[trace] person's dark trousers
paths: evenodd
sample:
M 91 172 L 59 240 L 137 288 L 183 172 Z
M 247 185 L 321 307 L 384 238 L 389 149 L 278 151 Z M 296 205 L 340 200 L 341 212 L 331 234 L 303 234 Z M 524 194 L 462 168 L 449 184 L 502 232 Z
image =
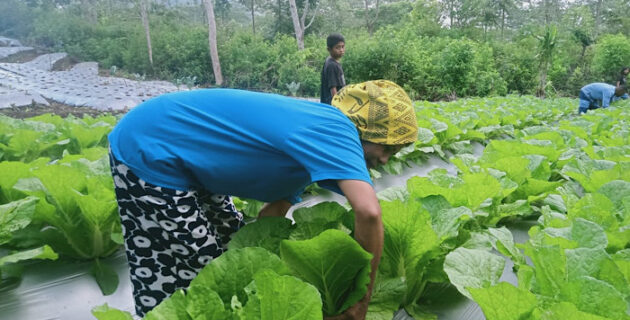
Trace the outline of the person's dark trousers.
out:
M 579 95 L 579 104 L 578 113 L 581 114 L 585 113 L 590 109 L 595 109 L 596 107 L 596 103 L 589 96 L 585 94 L 583 90 L 580 90 Z

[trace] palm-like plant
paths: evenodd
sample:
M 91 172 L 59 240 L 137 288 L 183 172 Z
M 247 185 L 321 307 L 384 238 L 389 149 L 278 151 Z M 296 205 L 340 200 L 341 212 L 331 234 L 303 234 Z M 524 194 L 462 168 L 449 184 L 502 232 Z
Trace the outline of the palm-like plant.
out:
M 545 89 L 547 85 L 547 73 L 550 66 L 553 60 L 553 55 L 554 51 L 557 41 L 557 27 L 554 25 L 547 25 L 544 32 L 543 36 L 536 36 L 539 42 L 538 48 L 539 50 L 537 57 L 539 61 L 540 78 L 539 87 L 536 94 L 540 97 L 545 97 Z

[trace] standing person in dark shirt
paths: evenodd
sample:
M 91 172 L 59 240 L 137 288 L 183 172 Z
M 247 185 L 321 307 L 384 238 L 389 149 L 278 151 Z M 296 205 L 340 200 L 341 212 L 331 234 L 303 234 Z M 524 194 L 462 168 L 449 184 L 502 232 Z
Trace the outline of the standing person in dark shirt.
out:
M 346 85 L 343 69 L 339 62 L 345 53 L 345 39 L 341 34 L 333 33 L 327 37 L 327 48 L 330 54 L 330 56 L 326 58 L 323 68 L 322 67 L 321 79 L 320 102 L 330 104 L 334 95 L 342 88 Z
M 630 72 L 630 67 L 623 67 L 621 71 L 620 77 L 616 85 L 617 87 L 622 86 L 626 84 L 627 77 Z
M 617 87 L 626 86 L 627 77 L 630 72 L 630 67 L 623 67 L 621 71 L 620 77 L 616 85 Z M 622 99 L 628 99 L 629 97 L 627 93 L 620 97 Z

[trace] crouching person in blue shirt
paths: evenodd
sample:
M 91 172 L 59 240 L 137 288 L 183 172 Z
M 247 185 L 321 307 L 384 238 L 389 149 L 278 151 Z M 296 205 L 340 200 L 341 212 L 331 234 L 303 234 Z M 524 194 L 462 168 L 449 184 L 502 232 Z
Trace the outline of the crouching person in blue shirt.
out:
M 344 319 L 364 319 L 383 247 L 384 235 L 381 211 L 367 168 L 383 164 L 403 147 L 416 141 L 418 132 L 415 112 L 411 101 L 402 88 L 390 81 L 376 80 L 344 87 L 333 99 L 332 105 L 295 99 L 278 95 L 228 89 L 206 89 L 165 94 L 142 103 L 125 115 L 110 134 L 110 162 L 122 225 L 137 315 L 143 316 L 178 289 L 186 288 L 202 268 L 224 252 L 231 235 L 243 225 L 243 215 L 236 211 L 230 196 L 250 198 L 266 202 L 258 216 L 284 216 L 292 205 L 298 202 L 305 187 L 316 182 L 322 187 L 344 195 L 355 212 L 355 237 L 365 250 L 373 254 L 371 277 L 367 295 L 343 314 Z
M 627 90 L 625 86 L 620 86 L 616 87 L 605 83 L 591 83 L 581 88 L 579 95 L 579 108 L 578 110 L 579 114 L 586 113 L 588 109 L 607 108 L 611 102 L 616 100 L 623 96 Z

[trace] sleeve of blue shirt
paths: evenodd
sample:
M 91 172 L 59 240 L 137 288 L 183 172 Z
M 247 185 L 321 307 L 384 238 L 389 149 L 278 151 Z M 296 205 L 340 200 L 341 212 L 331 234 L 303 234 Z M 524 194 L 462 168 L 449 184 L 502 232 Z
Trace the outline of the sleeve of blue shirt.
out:
M 352 124 L 338 123 L 333 122 L 328 124 L 306 127 L 296 132 L 286 140 L 287 147 L 285 151 L 301 164 L 310 175 L 311 183 L 316 182 L 322 187 L 343 195 L 337 184 L 336 180 L 360 180 L 372 184 L 363 155 L 363 150 L 356 129 Z
M 609 107 L 609 105 L 611 101 L 614 96 L 614 88 L 612 91 L 608 90 L 604 90 L 604 91 L 602 94 L 602 107 L 605 108 Z

